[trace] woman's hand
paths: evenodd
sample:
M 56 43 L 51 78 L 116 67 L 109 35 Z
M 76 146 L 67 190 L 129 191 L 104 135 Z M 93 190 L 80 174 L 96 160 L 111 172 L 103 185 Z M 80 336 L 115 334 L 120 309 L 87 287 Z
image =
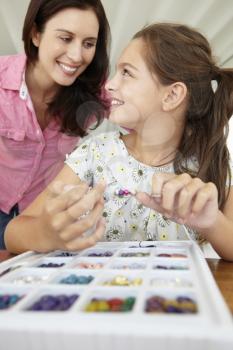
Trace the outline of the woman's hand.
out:
M 40 244 L 45 246 L 41 250 L 48 251 L 56 249 L 71 250 L 78 250 L 86 248 L 95 244 L 101 237 L 105 229 L 104 219 L 102 217 L 102 213 L 104 204 L 103 195 L 105 185 L 100 183 L 90 190 L 86 183 L 82 182 L 74 186 L 65 185 L 60 182 L 55 182 L 49 189 L 49 194 L 46 199 L 44 207 L 41 214 L 38 218 L 39 231 L 43 233 Z M 94 231 L 89 235 L 85 236 L 85 232 L 91 229 Z
M 144 205 L 153 209 L 168 218 L 180 224 L 185 224 L 197 230 L 209 228 L 214 225 L 214 224 L 219 212 L 218 205 L 218 194 L 216 186 L 212 182 L 205 183 L 198 178 L 193 178 L 189 175 L 185 173 L 180 175 L 163 173 L 153 175 L 152 186 L 152 195 L 140 192 L 136 193 L 136 198 Z

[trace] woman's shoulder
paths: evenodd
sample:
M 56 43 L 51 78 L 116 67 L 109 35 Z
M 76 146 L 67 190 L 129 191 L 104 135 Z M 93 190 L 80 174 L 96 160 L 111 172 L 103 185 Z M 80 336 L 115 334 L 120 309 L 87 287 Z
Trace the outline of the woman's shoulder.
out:
M 24 54 L 18 54 L 16 55 L 4 56 L 0 56 L 0 79 L 1 87 L 3 88 L 12 89 L 19 88 L 20 85 L 22 81 L 23 71 L 24 73 L 26 62 L 26 55 Z
M 5 69 L 11 66 L 11 67 L 15 69 L 16 68 L 20 65 L 21 67 L 22 65 L 24 66 L 26 62 L 26 55 L 24 54 L 14 54 L 16 55 L 12 55 L 0 56 L 0 70 Z M 15 66 L 12 66 L 13 65 Z

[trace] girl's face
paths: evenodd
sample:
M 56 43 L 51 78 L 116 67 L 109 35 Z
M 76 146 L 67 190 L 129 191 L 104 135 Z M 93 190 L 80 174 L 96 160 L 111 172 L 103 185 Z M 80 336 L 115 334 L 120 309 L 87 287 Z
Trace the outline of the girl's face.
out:
M 155 123 L 155 117 L 161 113 L 161 104 L 163 93 L 163 87 L 159 82 L 155 75 L 150 72 L 144 60 L 143 56 L 144 44 L 142 39 L 133 39 L 123 52 L 118 62 L 115 75 L 111 80 L 107 82 L 106 87 L 110 95 L 111 101 L 111 107 L 110 120 L 123 127 L 136 130 L 141 128 L 152 119 Z
M 36 32 L 33 33 L 32 40 L 35 46 L 38 47 L 38 60 L 36 63 L 36 68 L 39 73 L 40 78 L 48 85 L 55 85 L 68 86 L 72 84 L 76 79 L 87 67 L 93 59 L 95 54 L 99 28 L 98 20 L 95 14 L 92 10 L 82 10 L 75 8 L 68 8 L 61 11 L 48 20 L 42 33 Z

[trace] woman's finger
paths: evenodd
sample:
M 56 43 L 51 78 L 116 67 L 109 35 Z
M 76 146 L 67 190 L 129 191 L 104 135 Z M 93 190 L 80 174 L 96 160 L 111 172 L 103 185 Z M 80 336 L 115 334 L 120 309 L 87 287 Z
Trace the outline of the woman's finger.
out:
M 79 236 L 80 236 L 86 232 L 90 229 L 93 229 L 101 217 L 102 215 L 104 205 L 103 201 L 98 201 L 95 206 L 91 212 L 79 220 L 79 219 L 67 227 L 64 231 L 59 234 L 60 238 L 67 242 L 74 239 Z
M 80 195 L 79 190 L 76 197 L 72 194 L 72 200 L 69 202 L 67 200 L 63 200 L 63 201 L 59 199 L 59 203 L 56 203 L 56 209 L 53 208 L 54 211 L 52 212 L 51 225 L 55 231 L 58 231 L 64 229 L 69 225 L 77 220 L 81 216 L 92 210 L 97 202 L 102 198 L 105 187 L 104 183 L 98 183 L 95 187 L 88 191 L 86 191 L 85 185 Z M 69 203 L 72 205 L 65 206 Z M 59 207 L 60 211 L 57 211 Z M 54 213 L 58 213 L 55 215 Z M 77 198 L 77 200 L 74 199 Z
M 65 245 L 65 249 L 73 251 L 80 250 L 91 247 L 92 246 L 96 244 L 102 237 L 105 231 L 105 222 L 104 218 L 101 218 L 97 223 L 95 231 L 90 236 L 86 237 L 78 237 L 70 241 Z
M 81 184 L 67 188 L 67 185 L 63 184 L 59 184 L 57 187 L 57 184 L 53 184 L 55 185 L 49 189 L 50 193 L 50 197 L 48 199 L 45 204 L 45 206 L 47 213 L 53 215 L 67 209 L 67 208 L 71 206 L 78 201 L 88 192 L 89 188 L 87 183 L 83 182 L 79 183 Z M 61 192 L 57 193 L 57 191 L 59 188 Z

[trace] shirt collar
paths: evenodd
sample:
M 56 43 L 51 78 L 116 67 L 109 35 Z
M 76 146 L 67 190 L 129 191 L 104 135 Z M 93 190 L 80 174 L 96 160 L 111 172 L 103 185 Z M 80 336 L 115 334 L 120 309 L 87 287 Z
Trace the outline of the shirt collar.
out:
M 22 100 L 26 100 L 28 96 L 28 90 L 25 80 L 25 71 L 24 71 L 21 84 L 20 86 L 19 95 Z

